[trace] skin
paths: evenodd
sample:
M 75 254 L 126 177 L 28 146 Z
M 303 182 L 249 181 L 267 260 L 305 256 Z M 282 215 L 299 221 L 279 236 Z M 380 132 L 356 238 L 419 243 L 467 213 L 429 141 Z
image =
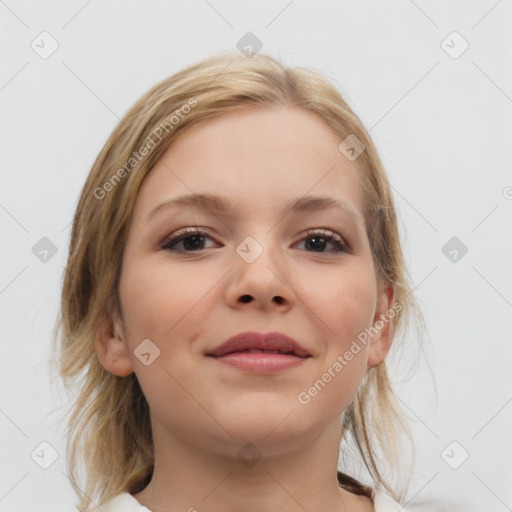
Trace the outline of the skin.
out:
M 134 497 L 153 512 L 195 510 L 212 512 L 301 511 L 373 511 L 372 501 L 339 488 L 336 478 L 342 414 L 355 394 L 367 369 L 380 363 L 389 351 L 392 335 L 390 322 L 307 404 L 300 404 L 297 394 L 308 389 L 346 351 L 361 332 L 375 323 L 393 304 L 392 286 L 378 282 L 364 223 L 362 191 L 357 178 L 357 160 L 351 162 L 337 150 L 342 139 L 316 114 L 294 107 L 272 108 L 248 107 L 201 122 L 174 142 L 148 175 L 138 195 L 123 258 L 119 294 L 122 307 L 100 326 L 94 345 L 101 364 L 114 375 L 125 376 L 135 372 L 149 405 L 155 449 L 155 468 L 152 482 Z M 204 354 L 233 335 L 247 330 L 264 332 L 279 331 L 297 340 L 313 355 L 301 366 L 273 374 L 251 374 L 225 365 Z M 229 196 L 238 210 L 226 216 L 185 206 L 163 208 L 148 221 L 149 211 L 162 201 L 192 192 Z M 283 213 L 283 204 L 306 195 L 328 195 L 348 202 L 357 214 L 354 220 L 335 209 L 303 213 Z M 160 247 L 174 232 L 195 225 L 208 231 L 197 250 L 197 238 L 176 244 L 174 251 Z M 307 230 L 324 228 L 339 234 L 351 251 L 335 253 L 331 242 L 313 244 Z M 235 248 L 250 235 L 264 248 L 262 254 L 251 264 L 240 257 Z M 160 349 L 160 355 L 146 367 L 133 352 L 147 338 Z M 241 462 L 236 454 L 248 442 L 255 444 L 262 458 L 250 468 Z

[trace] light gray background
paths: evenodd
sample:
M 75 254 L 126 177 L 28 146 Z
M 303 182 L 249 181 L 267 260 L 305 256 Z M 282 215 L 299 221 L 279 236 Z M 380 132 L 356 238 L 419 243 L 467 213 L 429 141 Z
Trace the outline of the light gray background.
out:
M 464 510 L 503 511 L 512 509 L 511 428 L 512 412 L 511 355 L 512 261 L 511 224 L 512 202 L 511 143 L 512 83 L 511 50 L 512 9 L 510 1 L 305 1 L 247 2 L 194 0 L 187 2 L 85 1 L 81 0 L 50 2 L 0 0 L 1 67 L 0 72 L 0 125 L 2 187 L 0 193 L 0 219 L 3 237 L 0 282 L 0 309 L 2 313 L 0 428 L 1 435 L 0 512 L 73 510 L 74 495 L 65 474 L 63 429 L 51 411 L 64 400 L 58 385 L 50 386 L 47 362 L 51 330 L 58 308 L 59 291 L 76 200 L 94 159 L 121 115 L 155 82 L 219 50 L 235 49 L 238 39 L 251 30 L 263 43 L 262 51 L 293 65 L 311 66 L 333 80 L 370 131 L 387 167 L 401 218 L 406 255 L 430 333 L 430 356 L 439 396 L 436 406 L 432 381 L 423 363 L 406 383 L 397 382 L 397 393 L 407 413 L 417 444 L 419 459 L 408 499 L 411 505 L 430 500 L 467 504 Z M 42 263 L 31 250 L 42 237 L 48 237 L 58 249 L 56 255 Z M 441 250 L 455 236 L 469 249 L 454 263 Z M 58 49 L 45 60 L 30 47 L 32 42 L 49 49 L 49 40 L 40 41 L 45 30 L 58 42 Z M 48 461 L 52 451 L 40 442 L 49 442 L 60 455 L 51 466 L 44 470 L 30 457 L 33 450 Z M 448 457 L 454 466 L 467 450 L 469 457 L 458 469 L 452 469 L 440 454 L 453 440 L 458 443 Z M 457 31 L 470 47 L 457 58 L 451 58 L 464 44 L 453 32 Z

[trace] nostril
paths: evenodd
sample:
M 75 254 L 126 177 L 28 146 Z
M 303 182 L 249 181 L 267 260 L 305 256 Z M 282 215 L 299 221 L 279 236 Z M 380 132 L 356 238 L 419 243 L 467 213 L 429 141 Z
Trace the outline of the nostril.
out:
M 250 302 L 251 300 L 251 296 L 249 295 L 245 295 L 241 297 L 242 302 L 245 303 Z

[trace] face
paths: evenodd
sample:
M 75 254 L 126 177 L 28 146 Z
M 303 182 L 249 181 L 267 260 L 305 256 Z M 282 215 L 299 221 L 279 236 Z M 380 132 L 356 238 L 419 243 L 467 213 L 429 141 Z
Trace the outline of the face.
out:
M 368 367 L 377 364 L 389 348 L 381 331 L 342 364 L 340 360 L 363 331 L 371 326 L 390 305 L 389 289 L 379 290 L 364 222 L 363 197 L 358 178 L 357 160 L 352 162 L 337 150 L 342 139 L 314 113 L 291 107 L 275 109 L 249 107 L 203 121 L 174 142 L 148 175 L 138 195 L 123 258 L 119 292 L 123 318 L 117 318 L 117 336 L 104 334 L 97 337 L 97 352 L 103 365 L 115 375 L 135 373 L 150 407 L 152 426 L 209 449 L 226 450 L 247 440 L 279 450 L 289 443 L 312 439 L 338 419 L 354 396 Z M 206 354 L 232 336 L 245 331 L 280 332 L 296 340 L 310 355 L 297 366 L 270 373 L 240 370 Z M 225 209 L 198 203 L 157 206 L 183 195 L 223 197 Z M 291 203 L 311 196 L 331 198 L 344 204 L 343 209 L 337 206 L 292 208 Z M 330 369 L 331 378 L 315 393 L 307 391 Z

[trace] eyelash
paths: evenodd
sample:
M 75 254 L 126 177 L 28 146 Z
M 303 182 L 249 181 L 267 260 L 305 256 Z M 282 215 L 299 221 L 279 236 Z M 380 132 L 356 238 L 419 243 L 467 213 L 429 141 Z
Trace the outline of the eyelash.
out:
M 161 249 L 178 252 L 192 253 L 199 252 L 205 249 L 199 249 L 195 251 L 178 251 L 173 247 L 188 238 L 198 235 L 205 236 L 211 239 L 212 237 L 203 229 L 195 227 L 181 229 L 165 240 L 161 245 Z M 327 252 L 338 253 L 344 252 L 346 253 L 350 251 L 343 242 L 342 238 L 336 233 L 330 230 L 322 229 L 313 229 L 306 232 L 306 235 L 300 240 L 302 241 L 316 236 L 321 238 L 334 245 L 335 250 L 331 251 L 321 251 L 320 254 Z M 317 251 L 306 251 L 315 253 Z

